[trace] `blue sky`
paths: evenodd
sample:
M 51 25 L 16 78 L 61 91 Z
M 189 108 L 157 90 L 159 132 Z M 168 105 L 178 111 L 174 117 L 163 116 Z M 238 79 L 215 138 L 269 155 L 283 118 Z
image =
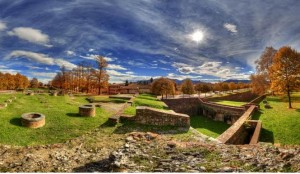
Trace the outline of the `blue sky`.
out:
M 163 76 L 180 79 L 188 78 L 204 81 L 214 81 L 230 79 L 248 79 L 249 74 L 255 71 L 254 61 L 258 58 L 266 46 L 271 46 L 278 48 L 284 45 L 289 45 L 299 50 L 300 30 L 299 14 L 300 1 L 284 0 L 246 0 L 138 0 L 50 0 L 46 1 L 36 0 L 0 0 L 0 71 L 14 73 L 19 72 L 31 78 L 36 77 L 44 82 L 51 80 L 59 70 L 60 66 L 64 65 L 70 69 L 82 62 L 94 64 L 93 56 L 104 55 L 109 64 L 107 71 L 110 76 L 110 82 L 123 82 L 127 79 L 131 81 L 147 79 Z

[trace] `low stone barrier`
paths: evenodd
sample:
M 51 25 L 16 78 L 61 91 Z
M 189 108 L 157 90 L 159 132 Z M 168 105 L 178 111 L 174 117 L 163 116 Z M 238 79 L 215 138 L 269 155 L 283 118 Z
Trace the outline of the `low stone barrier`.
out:
M 266 95 L 262 95 L 258 97 L 249 102 L 248 104 L 257 104 L 257 105 L 266 98 Z
M 216 139 L 225 144 L 245 144 L 245 141 L 247 137 L 248 133 L 246 130 L 245 123 L 247 120 L 251 119 L 252 114 L 253 114 L 257 107 L 254 105 L 253 105 L 248 108 L 248 109 L 236 122 L 218 137 L 218 138 Z
M 202 115 L 217 121 L 223 121 L 229 124 L 233 124 L 235 121 L 239 119 L 241 115 L 245 112 L 245 107 L 240 107 L 228 106 L 210 102 L 205 100 L 201 98 L 180 98 L 178 99 L 165 99 L 161 100 L 164 101 L 168 106 L 171 109 L 178 113 L 183 113 L 189 115 L 189 116 Z
M 90 117 L 94 117 L 96 114 L 96 110 L 94 106 L 90 106 L 84 105 L 82 106 L 80 106 L 79 109 L 79 114 L 82 116 Z
M 36 128 L 43 127 L 45 124 L 45 116 L 42 114 L 33 112 L 31 113 L 26 113 L 22 114 L 21 118 L 21 122 L 24 127 L 32 128 Z
M 189 115 L 172 112 L 156 109 L 144 106 L 138 106 L 136 109 L 136 114 L 132 119 L 137 123 L 144 124 L 161 126 L 165 126 L 170 125 L 170 126 L 189 127 L 190 125 L 190 117 L 188 116 Z
M 251 125 L 251 126 L 254 130 L 254 131 L 250 140 L 249 144 L 252 145 L 257 144 L 259 141 L 260 134 L 262 126 L 262 125 L 261 121 L 253 120 L 248 121 L 246 122 Z
M 200 109 L 199 108 L 201 105 L 201 101 L 197 98 L 193 97 L 195 98 L 187 98 L 169 99 L 162 99 L 162 100 L 168 107 L 169 108 L 178 113 L 182 113 L 191 116 L 202 114 Z

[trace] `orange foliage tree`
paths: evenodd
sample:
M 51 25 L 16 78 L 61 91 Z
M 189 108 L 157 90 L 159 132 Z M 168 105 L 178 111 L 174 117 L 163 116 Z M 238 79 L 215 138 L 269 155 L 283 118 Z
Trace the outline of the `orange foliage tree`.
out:
M 294 49 L 288 46 L 285 46 L 280 48 L 273 58 L 273 62 L 270 68 L 269 69 L 270 78 L 271 82 L 271 89 L 278 92 L 282 92 L 287 94 L 289 104 L 288 108 L 292 108 L 291 101 L 291 92 L 297 88 L 299 87 L 300 73 L 300 54 Z
M 26 89 L 29 85 L 29 81 L 27 77 L 18 73 L 16 75 L 8 74 L 10 73 L 5 73 L 5 74 L 0 72 L 0 90 L 11 90 L 22 89 Z
M 194 87 L 192 82 L 191 79 L 185 79 L 182 84 L 181 89 L 181 90 L 183 93 L 184 94 L 188 94 L 190 95 L 194 93 Z
M 167 99 L 167 95 L 169 94 L 174 95 L 175 93 L 175 87 L 174 82 L 169 79 L 161 77 L 161 78 L 158 79 L 153 81 L 151 88 L 153 94 L 157 95 L 161 95 L 163 100 L 163 95 L 165 95 Z
M 93 91 L 97 90 L 97 93 L 100 94 L 102 89 L 107 87 L 108 83 L 109 77 L 105 69 L 108 65 L 106 61 L 101 55 L 96 58 L 97 68 L 93 68 L 91 64 L 84 62 L 81 63 L 71 70 L 67 70 L 63 65 L 61 68 L 61 72 L 58 72 L 51 82 L 51 84 L 53 87 L 65 90 L 68 90 L 76 92 L 85 92 L 89 93 Z
M 273 62 L 273 58 L 277 51 L 277 50 L 272 47 L 266 47 L 264 51 L 258 60 L 255 61 L 256 65 L 256 74 L 252 74 L 250 77 L 252 89 L 252 92 L 260 95 L 266 93 L 267 91 L 270 87 L 270 74 L 269 69 L 271 66 Z
M 269 88 L 269 82 L 265 79 L 267 79 L 266 74 L 251 74 L 250 78 L 251 82 L 252 89 L 251 87 L 252 92 L 256 94 L 261 95 L 265 94 L 266 92 Z

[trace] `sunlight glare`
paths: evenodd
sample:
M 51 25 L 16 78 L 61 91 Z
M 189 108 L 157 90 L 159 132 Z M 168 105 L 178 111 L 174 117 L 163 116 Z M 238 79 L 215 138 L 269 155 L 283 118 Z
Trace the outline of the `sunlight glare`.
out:
M 203 32 L 198 30 L 199 31 L 196 31 L 190 35 L 192 40 L 196 42 L 197 43 L 198 43 L 203 40 L 204 35 Z

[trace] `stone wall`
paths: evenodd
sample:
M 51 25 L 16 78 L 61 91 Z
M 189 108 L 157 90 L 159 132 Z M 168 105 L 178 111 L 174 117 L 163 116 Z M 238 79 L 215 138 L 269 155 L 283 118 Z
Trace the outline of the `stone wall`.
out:
M 136 109 L 136 115 L 132 118 L 136 123 L 152 125 L 164 126 L 171 125 L 169 126 L 189 127 L 190 125 L 190 118 L 188 115 L 184 114 L 177 113 L 170 111 L 166 111 L 152 108 L 143 106 L 138 106 Z
M 246 91 L 248 92 L 243 92 L 229 95 L 218 97 L 208 98 L 209 102 L 210 101 L 227 100 L 232 101 L 244 102 L 248 102 L 258 97 L 258 95 L 250 92 L 251 91 Z
M 167 99 L 161 100 L 166 103 L 168 107 L 178 113 L 183 113 L 189 115 L 189 116 L 202 115 L 217 121 L 223 121 L 229 124 L 231 124 L 238 120 L 241 115 L 245 112 L 245 107 L 236 107 L 223 105 L 210 102 L 206 101 L 206 100 L 198 98 L 181 98 L 177 99 Z
M 258 104 L 267 97 L 265 96 L 267 95 L 262 95 L 258 97 L 249 102 L 249 104 Z
M 225 144 L 245 144 L 245 140 L 247 139 L 248 132 L 246 131 L 245 122 L 250 119 L 251 119 L 252 115 L 256 109 L 257 107 L 254 105 L 248 108 L 248 109 L 235 123 L 216 139 Z
M 207 117 L 212 119 L 216 121 L 222 121 L 228 123 L 228 124 L 232 124 L 237 121 L 240 117 L 245 111 L 245 107 L 238 107 L 223 105 L 206 101 L 199 99 L 201 104 L 200 107 L 200 114 Z
M 162 99 L 163 102 L 172 110 L 178 113 L 183 113 L 189 115 L 189 116 L 200 115 L 201 113 L 199 108 L 201 104 L 201 101 L 197 98 L 179 98 L 175 99 Z

